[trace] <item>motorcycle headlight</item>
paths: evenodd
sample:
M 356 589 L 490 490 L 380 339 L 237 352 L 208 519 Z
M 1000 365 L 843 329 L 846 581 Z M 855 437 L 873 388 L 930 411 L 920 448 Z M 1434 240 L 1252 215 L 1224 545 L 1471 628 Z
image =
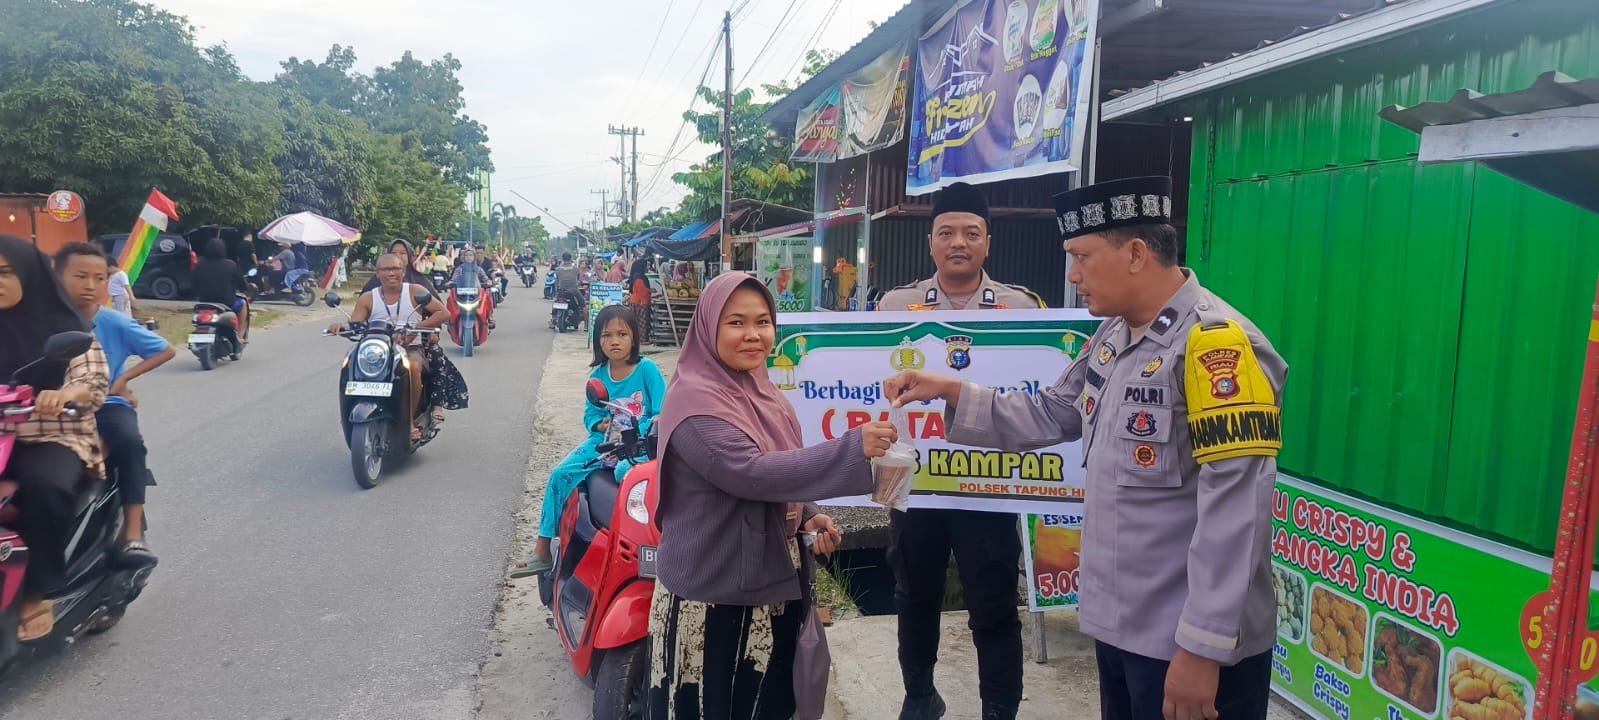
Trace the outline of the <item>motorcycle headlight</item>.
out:
M 649 512 L 646 502 L 646 497 L 649 481 L 642 481 L 631 489 L 626 500 L 626 511 L 629 517 L 641 524 L 649 524 Z
M 387 344 L 380 340 L 364 340 L 357 348 L 357 369 L 360 374 L 366 376 L 380 376 L 387 375 L 389 355 Z

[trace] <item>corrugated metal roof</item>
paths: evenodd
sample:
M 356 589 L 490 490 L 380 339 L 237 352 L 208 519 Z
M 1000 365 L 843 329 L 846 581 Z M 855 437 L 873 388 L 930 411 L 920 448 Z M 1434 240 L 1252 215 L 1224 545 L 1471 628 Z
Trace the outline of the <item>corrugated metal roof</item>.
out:
M 1427 102 L 1408 108 L 1398 105 L 1388 106 L 1379 113 L 1382 118 L 1418 133 L 1428 126 L 1450 125 L 1491 118 L 1495 118 L 1579 105 L 1599 103 L 1599 79 L 1576 80 L 1557 71 L 1542 73 L 1529 88 L 1519 91 L 1490 95 L 1484 95 L 1468 88 L 1459 90 L 1448 102 Z
M 1435 22 L 1503 0 L 1362 0 L 1363 9 L 1339 11 L 1325 23 L 1298 26 L 1285 33 L 1266 37 L 1250 49 L 1228 53 L 1211 61 L 1196 63 L 1157 82 L 1133 78 L 1128 82 L 1107 74 L 1102 80 L 1102 87 L 1110 88 L 1100 116 L 1105 121 L 1116 120 L 1217 87 L 1278 70 L 1341 50 L 1370 43 L 1424 24 Z M 1107 42 L 1104 73 L 1113 73 L 1113 44 Z M 1192 12 L 1202 12 L 1205 6 L 1196 2 Z
M 1577 80 L 1556 71 L 1543 72 L 1527 89 L 1487 96 L 1470 89 L 1460 89 L 1448 102 L 1427 102 L 1409 108 L 1393 104 L 1378 113 L 1383 119 L 1418 133 L 1427 127 L 1452 125 L 1599 103 L 1599 79 Z M 1599 185 L 1593 181 L 1599 174 L 1599 150 L 1579 150 L 1564 152 L 1481 160 L 1484 164 L 1512 178 L 1599 214 Z

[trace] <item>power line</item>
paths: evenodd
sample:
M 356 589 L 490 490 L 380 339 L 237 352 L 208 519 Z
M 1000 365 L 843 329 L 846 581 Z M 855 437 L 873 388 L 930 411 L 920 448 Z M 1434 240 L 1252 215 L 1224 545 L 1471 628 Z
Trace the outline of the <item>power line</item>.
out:
M 666 59 L 660 66 L 660 70 L 652 81 L 652 85 L 659 85 L 672 61 L 676 56 L 694 23 L 705 1 L 699 0 L 691 14 L 683 30 L 679 35 L 676 43 Z M 632 107 L 637 98 L 637 93 L 633 93 L 624 107 L 624 114 Z
M 716 42 L 713 46 L 699 80 L 695 85 L 694 91 L 687 112 L 692 112 L 699 99 L 699 90 L 705 83 L 715 59 L 715 50 L 720 47 L 720 34 L 718 33 Z M 669 146 L 666 153 L 666 157 L 674 157 L 674 152 L 678 152 L 677 148 L 683 137 L 684 131 L 689 121 L 685 119 L 679 126 L 677 132 Z M 653 189 L 664 173 L 665 162 L 652 176 L 646 187 L 646 194 Z
M 799 6 L 803 6 L 806 0 L 797 1 L 791 0 L 788 5 L 778 23 L 769 35 L 766 41 L 748 65 L 743 75 L 737 83 L 737 87 L 744 87 L 747 80 L 767 51 L 781 32 L 783 27 L 790 16 Z
M 676 0 L 668 0 L 667 8 L 658 27 L 657 32 L 652 41 L 644 62 L 629 93 L 630 103 L 632 98 L 636 95 L 639 84 L 650 66 L 650 62 L 674 5 Z
M 843 0 L 834 0 L 832 4 L 814 33 L 807 39 L 798 56 L 787 71 L 782 76 L 783 81 L 793 76 L 803 63 L 809 51 L 814 50 L 817 44 L 835 16 Z

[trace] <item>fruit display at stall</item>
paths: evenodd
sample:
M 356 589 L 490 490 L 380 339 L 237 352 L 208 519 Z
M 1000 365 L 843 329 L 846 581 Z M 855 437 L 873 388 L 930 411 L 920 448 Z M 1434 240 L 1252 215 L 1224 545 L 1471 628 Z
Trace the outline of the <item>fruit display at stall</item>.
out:
M 1466 653 L 1457 651 L 1451 657 L 1448 691 L 1450 720 L 1523 720 L 1527 715 L 1528 688 L 1525 682 Z
M 1273 565 L 1272 570 L 1273 587 L 1277 606 L 1277 631 L 1280 636 L 1292 642 L 1301 642 L 1304 637 L 1305 581 L 1301 576 L 1279 566 Z
M 1358 676 L 1363 674 L 1365 669 L 1365 651 L 1368 614 L 1364 607 L 1323 587 L 1316 587 L 1312 593 L 1311 631 L 1313 651 Z
M 1436 710 L 1438 702 L 1441 649 L 1437 641 L 1426 635 L 1413 631 L 1389 618 L 1380 616 L 1376 621 L 1372 661 L 1372 682 L 1389 695 L 1426 714 L 1430 714 Z

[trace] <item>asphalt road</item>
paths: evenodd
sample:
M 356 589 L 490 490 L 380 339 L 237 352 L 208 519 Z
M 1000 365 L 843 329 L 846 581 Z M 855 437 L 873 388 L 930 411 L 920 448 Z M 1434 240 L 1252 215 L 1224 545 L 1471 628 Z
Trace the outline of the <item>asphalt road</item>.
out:
M 9 720 L 143 719 L 166 720 L 455 719 L 474 715 L 476 677 L 490 647 L 490 632 L 523 488 L 539 373 L 552 344 L 545 323 L 548 306 L 530 290 L 513 287 L 492 339 L 471 359 L 445 341 L 472 390 L 470 409 L 451 413 L 441 435 L 370 491 L 355 485 L 336 413 L 337 369 L 350 343 L 318 336 L 331 310 L 303 311 L 256 335 L 242 360 L 205 374 L 188 352 L 136 383 L 142 425 L 159 485 L 149 491 L 150 541 L 162 560 L 149 587 L 114 630 L 18 668 L 0 689 L 0 717 Z

